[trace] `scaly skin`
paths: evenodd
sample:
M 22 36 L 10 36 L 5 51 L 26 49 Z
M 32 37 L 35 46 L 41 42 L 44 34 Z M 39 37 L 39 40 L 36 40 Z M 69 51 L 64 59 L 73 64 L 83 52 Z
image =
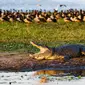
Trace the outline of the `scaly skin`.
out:
M 33 42 L 30 42 L 32 45 L 40 49 L 40 52 L 39 53 L 35 53 L 34 56 L 35 59 L 39 60 L 48 59 L 46 60 L 50 59 L 53 60 L 61 58 L 59 59 L 62 59 L 67 60 L 74 57 L 79 57 L 85 55 L 85 46 L 83 45 L 76 44 L 72 45 L 71 43 L 71 45 L 67 45 L 61 46 L 54 48 L 50 48 L 38 45 Z

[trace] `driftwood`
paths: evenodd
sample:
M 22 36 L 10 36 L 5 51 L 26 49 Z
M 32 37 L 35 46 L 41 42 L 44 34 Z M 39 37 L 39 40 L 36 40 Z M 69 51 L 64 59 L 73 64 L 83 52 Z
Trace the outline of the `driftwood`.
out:
M 85 69 L 85 57 L 84 56 L 82 57 L 77 58 L 73 58 L 67 61 L 61 60 L 63 59 L 51 60 L 38 60 L 32 57 L 27 53 L 22 53 L 24 54 L 20 53 L 0 53 L 0 70 L 7 71 L 31 71 L 43 69 L 50 69 L 63 70 L 68 69 L 66 70 L 79 69 Z

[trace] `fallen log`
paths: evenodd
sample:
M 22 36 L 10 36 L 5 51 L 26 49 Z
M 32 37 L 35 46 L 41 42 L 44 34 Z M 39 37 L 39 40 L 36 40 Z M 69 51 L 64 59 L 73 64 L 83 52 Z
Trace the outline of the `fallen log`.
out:
M 64 70 L 68 69 L 66 70 L 79 69 L 85 69 L 85 57 L 84 56 L 82 57 L 77 58 L 73 58 L 67 61 L 61 60 L 62 59 L 50 60 L 37 60 L 29 55 L 29 53 L 0 53 L 0 71 L 32 71 L 44 69 L 48 69 L 49 71 L 49 69 L 58 70 Z

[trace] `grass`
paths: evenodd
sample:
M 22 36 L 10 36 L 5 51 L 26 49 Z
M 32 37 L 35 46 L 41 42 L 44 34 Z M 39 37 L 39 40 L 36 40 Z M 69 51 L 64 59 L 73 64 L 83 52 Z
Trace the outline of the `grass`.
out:
M 11 23 L 7 22 L 0 22 L 0 49 L 1 53 L 3 51 L 17 51 L 24 52 L 24 51 L 31 52 L 35 52 L 39 50 L 37 49 L 31 45 L 30 44 L 29 42 L 31 41 L 35 41 L 35 42 L 40 44 L 49 46 L 50 47 L 54 47 L 59 46 L 65 44 L 85 44 L 85 22 L 78 23 L 76 22 L 66 23 L 61 20 L 61 21 L 54 23 L 40 23 L 42 24 L 33 23 L 28 25 L 24 23 L 15 22 Z

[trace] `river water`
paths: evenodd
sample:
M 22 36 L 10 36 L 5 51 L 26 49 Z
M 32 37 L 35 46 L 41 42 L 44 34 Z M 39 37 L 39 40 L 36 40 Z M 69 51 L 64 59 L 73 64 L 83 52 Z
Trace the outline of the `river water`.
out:
M 67 71 L 53 70 L 39 70 L 41 71 L 26 72 L 0 72 L 0 85 L 81 85 L 85 85 L 85 70 L 80 70 L 74 71 L 76 70 L 71 71 Z M 47 77 L 48 81 L 44 83 L 41 84 L 40 81 L 40 80 L 42 76 L 43 76 Z

